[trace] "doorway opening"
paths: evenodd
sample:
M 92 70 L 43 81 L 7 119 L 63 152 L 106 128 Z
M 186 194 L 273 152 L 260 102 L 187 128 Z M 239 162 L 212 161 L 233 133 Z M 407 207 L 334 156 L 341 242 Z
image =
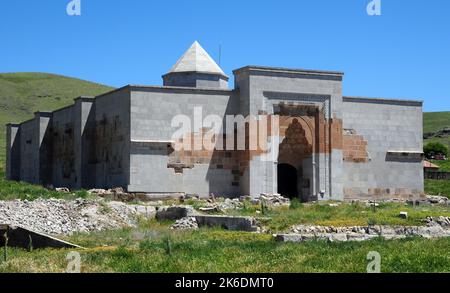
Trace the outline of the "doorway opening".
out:
M 289 164 L 278 164 L 278 193 L 282 195 L 291 199 L 299 197 L 298 190 L 298 176 L 296 168 Z

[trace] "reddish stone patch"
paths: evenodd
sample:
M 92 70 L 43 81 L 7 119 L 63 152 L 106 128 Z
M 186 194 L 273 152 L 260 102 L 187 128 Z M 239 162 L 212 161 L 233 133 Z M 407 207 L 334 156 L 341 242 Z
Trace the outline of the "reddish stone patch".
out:
M 362 135 L 357 135 L 353 130 L 343 135 L 343 153 L 344 161 L 352 162 L 357 163 L 364 163 L 369 161 L 369 157 L 367 149 L 368 144 Z

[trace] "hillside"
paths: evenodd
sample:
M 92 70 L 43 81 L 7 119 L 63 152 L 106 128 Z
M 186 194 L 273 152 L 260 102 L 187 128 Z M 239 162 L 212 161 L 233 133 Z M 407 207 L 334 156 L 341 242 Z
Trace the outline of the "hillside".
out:
M 0 168 L 3 168 L 5 157 L 5 124 L 12 122 L 21 122 L 33 117 L 34 113 L 39 110 L 44 111 L 51 111 L 73 103 L 73 99 L 82 95 L 89 96 L 98 95 L 112 89 L 111 87 L 106 86 L 78 79 L 56 75 L 43 73 L 7 73 L 5 74 L 0 74 L 0 143 L 1 147 L 0 152 Z
M 424 113 L 424 133 L 426 133 L 435 132 L 441 130 L 445 127 L 450 127 L 450 112 L 426 112 L 428 113 Z
M 426 143 L 433 141 L 437 141 L 442 143 L 446 145 L 446 146 L 450 146 L 450 112 L 429 112 L 424 114 L 424 134 L 426 137 L 431 136 L 423 141 Z M 447 133 L 442 133 L 446 128 L 449 130 Z

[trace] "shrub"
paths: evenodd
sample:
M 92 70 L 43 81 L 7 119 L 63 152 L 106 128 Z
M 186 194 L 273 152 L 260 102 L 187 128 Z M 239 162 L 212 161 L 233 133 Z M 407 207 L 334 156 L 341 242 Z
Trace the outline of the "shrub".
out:
M 298 200 L 300 199 L 295 198 L 293 200 L 292 198 L 290 205 L 290 209 L 294 210 L 297 209 L 301 208 L 302 207 L 302 203 Z
M 426 158 L 431 158 L 436 155 L 440 154 L 446 156 L 448 156 L 448 149 L 446 146 L 439 142 L 431 142 L 427 144 L 426 144 L 424 148 L 424 151 Z

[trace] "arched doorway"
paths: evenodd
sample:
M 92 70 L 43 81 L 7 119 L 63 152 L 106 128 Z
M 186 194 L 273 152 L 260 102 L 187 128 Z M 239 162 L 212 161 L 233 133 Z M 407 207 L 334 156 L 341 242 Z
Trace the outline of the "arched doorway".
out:
M 278 193 L 289 198 L 297 198 L 304 202 L 309 201 L 311 194 L 310 184 L 312 177 L 312 170 L 313 166 L 312 161 L 312 134 L 307 135 L 305 129 L 309 129 L 307 125 L 301 118 L 293 118 L 285 120 L 285 124 L 281 128 L 281 134 L 285 136 L 279 146 L 277 181 L 278 185 Z
M 278 164 L 278 180 L 277 184 L 278 188 L 278 193 L 286 197 L 292 198 L 296 198 L 299 196 L 298 189 L 298 176 L 296 168 L 289 164 Z

